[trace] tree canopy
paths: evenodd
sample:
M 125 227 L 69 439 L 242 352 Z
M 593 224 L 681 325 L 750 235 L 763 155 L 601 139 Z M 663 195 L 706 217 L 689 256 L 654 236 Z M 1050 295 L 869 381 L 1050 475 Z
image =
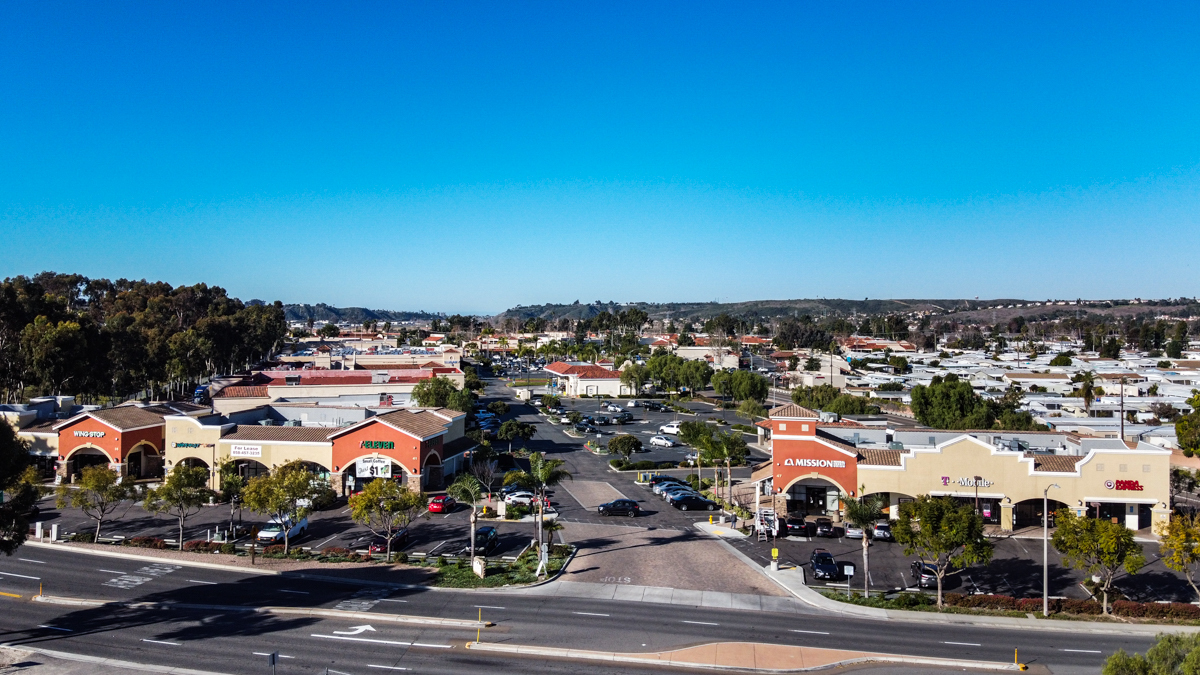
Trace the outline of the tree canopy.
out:
M 1010 389 L 1002 398 L 986 400 L 974 391 L 971 385 L 951 373 L 943 377 L 935 375 L 930 385 L 916 385 L 912 391 L 912 410 L 918 421 L 933 428 L 954 430 L 977 429 L 1045 430 L 1046 426 L 1036 424 L 1029 412 L 1018 410 L 1022 394 L 1015 388 Z

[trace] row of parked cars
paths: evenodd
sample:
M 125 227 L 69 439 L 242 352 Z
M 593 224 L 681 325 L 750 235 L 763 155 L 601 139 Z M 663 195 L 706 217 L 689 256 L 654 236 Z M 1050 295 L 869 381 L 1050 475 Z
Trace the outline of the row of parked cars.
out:
M 702 496 L 700 492 L 684 480 L 672 476 L 660 475 L 650 478 L 649 485 L 652 491 L 670 505 L 682 511 L 697 510 L 715 511 L 718 507 L 716 503 Z

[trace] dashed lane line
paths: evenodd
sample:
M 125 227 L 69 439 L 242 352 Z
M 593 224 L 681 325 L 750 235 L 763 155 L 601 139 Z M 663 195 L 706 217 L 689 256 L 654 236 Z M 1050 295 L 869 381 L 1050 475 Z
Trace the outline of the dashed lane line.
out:
M 981 646 L 981 643 L 972 643 L 958 642 L 944 641 L 943 644 L 951 645 L 964 646 Z
M 802 633 L 807 634 L 812 634 L 829 635 L 829 632 L 794 629 L 790 629 L 790 632 Z
M 74 632 L 70 629 L 48 625 L 39 625 L 36 627 L 41 628 L 55 630 L 65 632 Z
M 368 668 L 383 669 L 403 671 L 409 670 L 408 668 L 392 666 L 379 665 L 371 664 L 366 665 Z
M 334 635 L 314 634 L 310 634 L 311 637 L 317 638 L 343 640 L 377 644 L 393 645 L 398 646 L 449 649 L 453 647 L 452 645 L 442 644 L 435 644 L 400 641 L 385 640 L 370 638 L 364 638 Z
M 41 580 L 40 577 L 24 575 L 12 573 L 4 573 L 0 572 L 0 576 L 8 576 L 26 579 L 37 580 Z
M 143 642 L 173 646 L 181 646 L 181 643 L 175 643 L 166 641 L 162 641 L 149 639 L 142 639 L 141 641 Z
M 196 580 L 189 579 L 188 582 L 193 583 L 207 585 L 218 585 L 218 582 L 212 582 L 208 581 Z
M 281 654 L 277 654 L 278 658 L 285 659 L 294 659 L 294 656 L 285 655 Z M 265 656 L 269 656 L 272 654 L 268 653 L 253 652 L 252 655 Z
M 592 616 L 605 617 L 609 617 L 609 614 L 598 613 L 582 612 L 571 612 L 574 614 L 579 615 Z
M 719 626 L 719 623 L 707 622 L 695 621 L 683 620 L 682 622 L 684 623 L 698 625 L 715 626 Z
M 18 558 L 18 560 L 25 562 L 33 563 L 38 564 L 46 564 L 46 562 L 44 561 L 29 559 L 22 558 Z
M 1102 651 L 1098 650 L 1091 650 L 1069 649 L 1060 649 L 1060 651 L 1076 653 L 1102 654 Z

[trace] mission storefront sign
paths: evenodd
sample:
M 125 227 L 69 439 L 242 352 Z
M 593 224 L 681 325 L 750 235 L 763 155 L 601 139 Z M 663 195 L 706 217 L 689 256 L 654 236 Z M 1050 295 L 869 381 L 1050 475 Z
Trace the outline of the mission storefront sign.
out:
M 789 458 L 784 461 L 784 466 L 814 467 L 819 468 L 845 468 L 846 462 L 842 460 L 831 460 L 809 459 L 802 458 L 798 459 L 793 459 Z

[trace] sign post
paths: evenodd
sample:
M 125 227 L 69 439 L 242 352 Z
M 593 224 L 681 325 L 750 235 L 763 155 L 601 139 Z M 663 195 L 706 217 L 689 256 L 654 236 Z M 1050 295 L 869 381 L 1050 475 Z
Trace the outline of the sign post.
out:
M 272 670 L 272 674 L 274 675 L 276 671 L 276 666 L 279 654 L 277 651 L 267 654 L 267 661 Z

